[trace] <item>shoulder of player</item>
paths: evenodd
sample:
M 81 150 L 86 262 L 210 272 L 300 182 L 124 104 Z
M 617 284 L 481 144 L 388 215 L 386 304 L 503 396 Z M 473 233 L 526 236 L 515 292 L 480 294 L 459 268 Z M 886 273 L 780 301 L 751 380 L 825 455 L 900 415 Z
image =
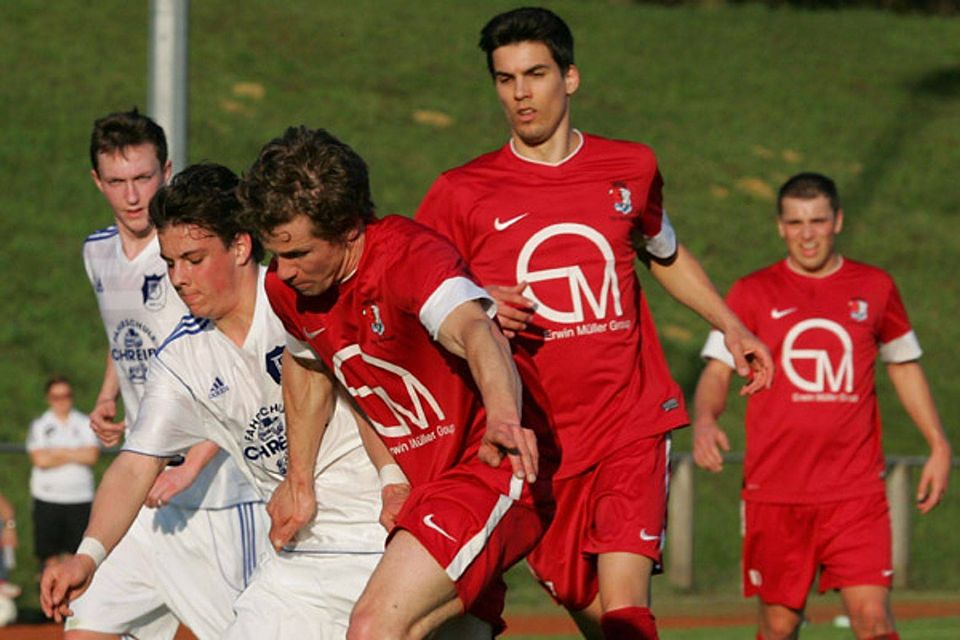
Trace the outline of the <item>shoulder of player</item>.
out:
M 92 232 L 84 239 L 84 245 L 92 243 L 105 241 L 118 236 L 118 230 L 115 224 Z
M 189 314 L 182 317 L 176 326 L 161 344 L 157 350 L 157 356 L 159 357 L 164 353 L 172 353 L 172 350 L 180 351 L 188 348 L 195 338 L 214 328 L 213 322 L 205 318 L 197 318 Z
M 581 133 L 584 137 L 584 148 L 590 156 L 600 154 L 605 157 L 611 155 L 622 156 L 623 160 L 633 160 L 639 162 L 657 164 L 657 157 L 653 148 L 646 144 L 639 142 L 605 137 L 586 133 Z
M 884 269 L 880 267 L 844 257 L 844 269 L 849 273 L 858 277 L 871 277 L 892 282 L 893 278 L 891 274 Z

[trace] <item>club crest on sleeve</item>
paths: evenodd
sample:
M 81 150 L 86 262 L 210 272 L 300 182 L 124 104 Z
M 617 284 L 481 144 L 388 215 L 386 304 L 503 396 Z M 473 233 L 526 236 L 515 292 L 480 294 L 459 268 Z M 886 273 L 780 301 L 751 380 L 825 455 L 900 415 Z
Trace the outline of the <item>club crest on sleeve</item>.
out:
M 385 326 L 382 320 L 380 311 L 378 305 L 371 303 L 363 305 L 362 313 L 366 318 L 370 320 L 370 329 L 379 336 L 383 336 L 385 332 Z
M 868 303 L 864 300 L 860 298 L 853 298 L 847 303 L 850 311 L 850 317 L 857 322 L 864 322 L 868 317 Z
M 143 298 L 144 307 L 152 311 L 157 311 L 161 309 L 165 306 L 165 288 L 163 280 L 164 276 L 162 275 L 145 275 L 143 284 L 141 289 Z
M 613 207 L 619 214 L 628 215 L 633 211 L 632 200 L 632 194 L 625 182 L 619 181 L 612 183 L 608 193 L 614 197 Z
M 270 376 L 278 385 L 281 384 L 282 362 L 282 356 L 284 349 L 284 345 L 278 345 L 266 354 L 266 371 Z

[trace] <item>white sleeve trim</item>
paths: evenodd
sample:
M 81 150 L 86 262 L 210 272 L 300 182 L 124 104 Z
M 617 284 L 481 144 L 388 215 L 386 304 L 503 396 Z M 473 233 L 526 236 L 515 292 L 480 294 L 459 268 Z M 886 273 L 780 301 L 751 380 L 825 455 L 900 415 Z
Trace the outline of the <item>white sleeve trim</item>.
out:
M 917 337 L 913 330 L 911 330 L 901 336 L 890 341 L 880 346 L 879 353 L 882 362 L 887 363 L 902 363 L 917 360 L 921 357 L 922 351 Z
M 661 226 L 659 233 L 655 236 L 651 237 L 644 236 L 644 244 L 647 252 L 653 256 L 660 259 L 665 259 L 669 258 L 675 254 L 677 250 L 677 240 L 675 231 L 671 224 L 667 215 L 666 211 L 662 211 Z
M 428 330 L 432 338 L 436 339 L 441 325 L 448 315 L 457 307 L 465 302 L 475 300 L 479 301 L 490 318 L 496 317 L 497 308 L 496 304 L 486 291 L 468 278 L 461 276 L 456 276 L 446 280 L 437 287 L 420 309 L 419 318 L 424 327 Z
M 723 333 L 717 330 L 711 330 L 700 354 L 703 359 L 715 359 L 725 364 L 732 369 L 736 368 L 733 356 L 725 346 L 724 337 Z
M 311 346 L 307 343 L 300 340 L 289 333 L 286 333 L 286 349 L 292 356 L 304 360 L 317 360 L 318 357 Z

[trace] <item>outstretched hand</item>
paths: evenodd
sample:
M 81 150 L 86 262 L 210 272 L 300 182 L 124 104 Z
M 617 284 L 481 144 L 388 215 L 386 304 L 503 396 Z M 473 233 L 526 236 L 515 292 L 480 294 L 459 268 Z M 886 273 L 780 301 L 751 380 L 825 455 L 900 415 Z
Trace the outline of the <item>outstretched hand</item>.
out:
M 280 484 L 274 492 L 267 506 L 267 513 L 271 519 L 270 540 L 275 550 L 280 551 L 296 534 L 299 530 L 313 519 L 317 509 L 315 492 L 312 482 L 294 482 L 288 475 Z
M 734 358 L 735 369 L 738 375 L 747 379 L 747 383 L 740 390 L 740 396 L 751 395 L 761 390 L 771 386 L 775 369 L 773 359 L 767 346 L 748 330 L 741 326 L 724 332 L 725 345 Z
M 88 587 L 96 570 L 93 559 L 85 554 L 77 554 L 62 562 L 48 567 L 44 571 L 41 579 L 40 590 L 41 608 L 46 616 L 59 623 L 73 614 L 69 606 L 70 602 L 80 596 Z
M 505 455 L 509 459 L 515 477 L 525 480 L 530 483 L 535 482 L 538 472 L 539 459 L 535 432 L 516 423 L 494 422 L 488 420 L 486 429 L 478 453 L 481 461 L 493 467 L 499 467 Z
M 508 338 L 514 338 L 517 333 L 526 329 L 533 315 L 534 306 L 532 302 L 521 294 L 528 287 L 524 281 L 511 286 L 492 285 L 485 288 L 497 304 L 497 317 L 502 333 Z

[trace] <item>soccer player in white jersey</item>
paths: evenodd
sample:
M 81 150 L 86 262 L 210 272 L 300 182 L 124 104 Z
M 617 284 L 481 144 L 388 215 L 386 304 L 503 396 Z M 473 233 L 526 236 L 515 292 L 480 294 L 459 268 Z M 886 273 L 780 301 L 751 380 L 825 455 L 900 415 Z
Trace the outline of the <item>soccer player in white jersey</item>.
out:
M 131 530 L 98 573 L 96 581 L 72 607 L 74 614 L 66 623 L 67 640 L 108 637 L 126 633 L 153 638 L 172 638 L 181 621 L 202 637 L 216 637 L 232 619 L 232 603 L 249 578 L 259 552 L 266 548 L 266 515 L 259 497 L 230 458 L 210 441 L 188 451 L 184 463 L 161 474 L 148 493 L 145 507 Z M 102 388 L 90 422 L 106 446 L 118 444 L 125 424 L 116 421 L 116 396 L 121 393 L 127 422 L 135 422 L 150 358 L 187 310 L 169 286 L 155 231 L 148 217 L 148 201 L 171 174 L 164 133 L 156 123 L 135 111 L 110 114 L 95 121 L 90 148 L 93 181 L 112 209 L 115 225 L 91 234 L 84 245 L 84 260 L 110 343 Z
M 134 517 L 138 505 L 166 460 L 208 438 L 218 443 L 235 459 L 266 499 L 274 492 L 288 471 L 287 441 L 280 381 L 286 332 L 265 297 L 261 245 L 238 224 L 239 205 L 234 191 L 239 178 L 227 168 L 213 163 L 190 166 L 158 191 L 150 207 L 170 281 L 191 311 L 163 343 L 152 366 L 138 421 L 131 429 L 118 462 L 137 470 L 132 484 L 116 485 L 117 475 L 110 472 L 103 479 L 88 534 L 108 549 Z M 251 584 L 236 603 L 237 618 L 223 636 L 231 638 L 311 638 L 325 640 L 344 637 L 351 609 L 382 554 L 386 530 L 378 524 L 380 482 L 364 448 L 348 403 L 340 401 L 320 438 L 311 444 L 317 454 L 311 470 L 319 506 L 312 520 L 278 556 L 265 559 Z M 51 574 L 44 582 L 44 602 L 51 614 L 60 605 L 69 605 L 68 586 L 85 585 L 96 565 L 83 555 L 70 572 Z M 391 461 L 384 446 L 378 450 L 384 463 Z
M 950 449 L 919 360 L 921 351 L 895 283 L 884 270 L 842 257 L 834 247 L 844 219 L 834 181 L 818 173 L 804 173 L 792 177 L 779 190 L 778 230 L 786 245 L 787 258 L 737 280 L 726 299 L 750 329 L 771 346 L 779 365 L 770 391 L 748 399 L 746 418 L 746 452 L 742 497 L 744 502 L 743 581 L 744 595 L 760 597 L 759 639 L 770 640 L 796 638 L 811 585 L 819 572 L 819 591 L 839 590 L 857 639 L 897 640 L 889 599 L 892 582 L 890 518 L 883 480 L 884 464 L 875 382 L 875 360 L 883 361 L 899 398 L 932 451 L 923 469 L 916 498 L 919 511 L 927 513 L 942 500 L 950 472 Z M 694 461 L 703 468 L 719 473 L 729 442 L 717 422 L 724 407 L 733 363 L 719 335 L 712 332 L 703 350 L 707 362 L 695 394 Z

